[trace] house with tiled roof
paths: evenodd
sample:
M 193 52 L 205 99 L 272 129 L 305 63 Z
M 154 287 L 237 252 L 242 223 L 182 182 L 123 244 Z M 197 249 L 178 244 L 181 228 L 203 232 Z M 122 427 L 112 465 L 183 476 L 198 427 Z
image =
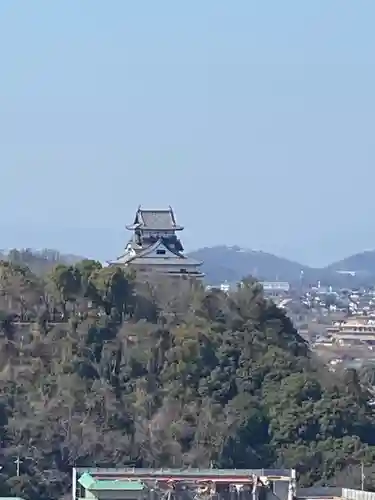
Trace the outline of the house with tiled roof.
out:
M 170 276 L 202 278 L 204 276 L 200 269 L 202 263 L 185 255 L 182 243 L 178 235 L 182 232 L 183 227 L 177 224 L 174 213 L 171 207 L 163 210 L 149 210 L 139 207 L 132 224 L 126 227 L 132 234 L 123 254 L 115 260 L 107 263 L 111 265 L 122 266 L 133 269 L 139 274 L 150 274 L 157 273 Z

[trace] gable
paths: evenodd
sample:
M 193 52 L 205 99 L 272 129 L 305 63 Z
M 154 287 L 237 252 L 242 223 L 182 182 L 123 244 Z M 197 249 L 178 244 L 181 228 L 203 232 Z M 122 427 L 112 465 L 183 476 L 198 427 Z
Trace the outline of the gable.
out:
M 174 258 L 178 257 L 182 258 L 184 257 L 181 257 L 177 254 L 173 252 L 164 244 L 162 240 L 158 240 L 154 245 L 148 249 L 147 249 L 141 254 L 142 258 L 159 258 L 162 260 L 168 258 Z

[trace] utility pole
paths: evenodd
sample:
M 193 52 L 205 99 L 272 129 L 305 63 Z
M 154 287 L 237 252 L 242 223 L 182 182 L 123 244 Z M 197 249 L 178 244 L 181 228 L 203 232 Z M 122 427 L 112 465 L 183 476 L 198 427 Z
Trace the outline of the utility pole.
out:
M 24 461 L 24 459 L 29 459 L 33 458 L 31 457 L 26 457 L 25 456 L 23 460 L 18 453 L 16 460 L 15 458 L 14 462 L 16 465 L 16 474 L 18 478 L 20 475 L 20 466 Z
M 14 462 L 16 465 L 17 469 L 16 470 L 16 474 L 18 478 L 20 475 L 20 464 L 24 461 L 22 460 L 21 460 L 19 455 L 18 453 L 16 460 Z
M 362 461 L 361 464 L 361 489 L 363 492 L 364 488 L 364 482 L 365 478 L 364 471 L 364 465 Z

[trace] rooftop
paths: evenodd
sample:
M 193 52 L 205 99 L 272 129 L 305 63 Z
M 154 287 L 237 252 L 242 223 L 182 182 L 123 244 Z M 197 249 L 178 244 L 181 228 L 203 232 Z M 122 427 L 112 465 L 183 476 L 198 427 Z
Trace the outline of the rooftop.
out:
M 135 229 L 139 228 L 151 230 L 182 230 L 183 228 L 177 225 L 173 211 L 171 207 L 167 209 L 157 210 L 143 209 L 139 207 L 136 214 L 133 224 L 126 227 L 129 229 Z
M 198 261 L 172 249 L 164 244 L 161 238 L 153 244 L 143 249 L 138 249 L 135 251 L 132 244 L 130 249 L 116 260 L 109 262 L 113 265 L 125 265 L 130 263 L 134 265 L 144 265 L 160 267 L 160 265 L 170 265 L 175 267 L 178 266 L 184 267 L 199 266 L 204 262 Z M 163 250 L 163 254 L 155 255 L 155 251 L 159 248 Z
M 109 478 L 110 477 L 144 478 L 149 477 L 158 478 L 163 477 L 174 478 L 178 478 L 182 477 L 187 478 L 191 477 L 195 478 L 200 477 L 204 478 L 209 477 L 215 477 L 219 478 L 226 477 L 231 478 L 236 477 L 240 478 L 249 477 L 253 475 L 274 477 L 278 478 L 282 477 L 288 479 L 294 477 L 295 471 L 292 469 L 207 469 L 196 469 L 192 468 L 176 469 L 165 468 L 155 469 L 131 468 L 76 468 L 77 472 L 84 472 L 91 477 L 93 476 L 97 479 L 101 477 Z
M 141 491 L 146 487 L 142 482 L 135 480 L 119 480 L 115 479 L 109 480 L 108 479 L 102 480 L 93 478 L 89 473 L 85 472 L 81 476 L 78 481 L 85 489 L 90 490 L 118 490 L 137 491 Z

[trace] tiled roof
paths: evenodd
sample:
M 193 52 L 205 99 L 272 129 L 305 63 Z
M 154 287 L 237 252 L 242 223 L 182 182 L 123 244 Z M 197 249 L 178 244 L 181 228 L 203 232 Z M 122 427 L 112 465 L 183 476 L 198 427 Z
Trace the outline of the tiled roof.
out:
M 133 230 L 137 228 L 140 228 L 152 230 L 182 230 L 183 228 L 177 225 L 172 208 L 170 206 L 168 209 L 158 210 L 153 210 L 143 209 L 139 207 L 136 213 L 134 221 L 132 225 L 127 226 L 128 229 Z
M 190 258 L 167 247 L 161 238 L 152 245 L 142 250 L 138 250 L 134 252 L 129 251 L 124 254 L 115 261 L 109 263 L 113 265 L 125 265 L 129 263 L 137 265 L 143 264 L 152 266 L 169 265 L 185 267 L 183 266 L 198 266 L 202 264 L 202 262 Z M 157 257 L 150 255 L 160 246 L 167 248 L 167 256 Z
M 179 254 L 178 252 L 174 251 L 166 245 L 165 244 L 161 238 L 154 243 L 150 246 L 146 247 L 140 251 L 136 252 L 137 256 L 140 257 L 147 257 L 150 253 L 154 252 L 157 248 L 161 247 L 166 249 L 168 253 L 169 253 L 179 258 L 183 258 L 183 255 Z M 171 256 L 169 255 L 164 258 L 171 258 Z
M 139 212 L 141 218 L 141 222 L 144 227 L 150 229 L 174 229 L 175 225 L 172 212 L 171 210 L 144 210 L 140 209 Z
M 110 264 L 116 265 L 114 264 L 124 265 L 131 261 L 134 257 L 130 254 L 124 254 L 113 261 L 109 261 L 109 265 Z

